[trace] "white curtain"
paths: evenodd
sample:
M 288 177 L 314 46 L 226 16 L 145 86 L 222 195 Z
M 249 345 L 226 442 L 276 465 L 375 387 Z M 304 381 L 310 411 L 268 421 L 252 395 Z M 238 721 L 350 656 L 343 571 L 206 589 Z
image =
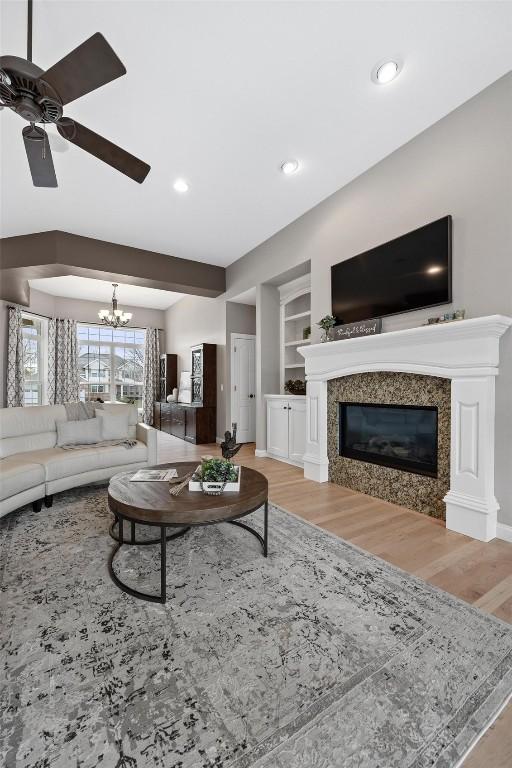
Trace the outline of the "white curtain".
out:
M 21 309 L 14 307 L 8 307 L 8 352 L 7 373 L 6 390 L 8 407 L 18 407 L 24 405 L 24 373 L 23 350 L 22 323 L 22 318 Z
M 153 405 L 158 396 L 159 382 L 159 334 L 158 329 L 151 328 L 147 328 L 145 332 L 144 364 L 143 369 L 143 393 L 142 400 L 143 422 L 149 425 L 153 425 Z
M 79 394 L 78 349 L 77 334 L 77 322 L 69 319 L 59 319 L 51 318 L 48 324 L 48 403 L 53 404 L 59 404 L 79 401 Z

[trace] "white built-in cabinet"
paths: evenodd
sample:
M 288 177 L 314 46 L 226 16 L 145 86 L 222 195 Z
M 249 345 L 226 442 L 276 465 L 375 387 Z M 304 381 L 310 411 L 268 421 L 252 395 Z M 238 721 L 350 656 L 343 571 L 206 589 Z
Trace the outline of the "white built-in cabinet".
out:
M 268 456 L 303 467 L 303 457 L 305 450 L 306 396 L 291 396 L 267 395 L 267 448 L 266 452 Z

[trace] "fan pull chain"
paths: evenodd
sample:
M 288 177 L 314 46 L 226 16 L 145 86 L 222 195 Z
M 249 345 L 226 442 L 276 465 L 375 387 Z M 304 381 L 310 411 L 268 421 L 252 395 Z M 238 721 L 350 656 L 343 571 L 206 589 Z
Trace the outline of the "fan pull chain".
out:
M 43 124 L 44 138 L 43 142 L 42 157 L 43 160 L 46 159 L 46 144 L 48 140 L 47 134 L 46 132 L 46 128 L 45 124 Z

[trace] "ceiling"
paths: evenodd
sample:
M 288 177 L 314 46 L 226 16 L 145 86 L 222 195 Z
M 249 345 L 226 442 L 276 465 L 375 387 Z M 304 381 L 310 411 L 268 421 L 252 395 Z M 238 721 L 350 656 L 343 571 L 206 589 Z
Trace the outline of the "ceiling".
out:
M 512 2 L 170 2 L 102 0 L 34 0 L 34 62 L 45 69 L 96 31 L 102 31 L 127 68 L 127 75 L 67 106 L 66 113 L 150 163 L 153 169 L 141 186 L 72 146 L 54 156 L 59 189 L 35 189 L 31 183 L 21 135 L 23 121 L 8 109 L 0 114 L 2 163 L 1 235 L 5 236 L 56 229 L 215 264 L 228 265 L 511 69 L 512 65 Z M 2 53 L 26 56 L 26 7 L 23 0 L 1 0 Z M 369 77 L 375 64 L 387 57 L 400 56 L 404 65 L 400 76 L 388 86 L 376 86 Z M 280 172 L 280 164 L 288 158 L 300 158 L 302 170 L 289 178 Z M 171 186 L 178 176 L 190 183 L 190 192 L 178 195 Z
M 29 283 L 31 288 L 51 295 L 73 299 L 81 299 L 104 303 L 107 308 L 111 302 L 113 290 L 111 282 L 89 278 L 70 275 L 49 278 L 31 279 Z M 122 283 L 117 290 L 117 296 L 120 308 L 128 306 L 133 307 L 141 307 L 165 310 L 185 296 L 185 294 Z

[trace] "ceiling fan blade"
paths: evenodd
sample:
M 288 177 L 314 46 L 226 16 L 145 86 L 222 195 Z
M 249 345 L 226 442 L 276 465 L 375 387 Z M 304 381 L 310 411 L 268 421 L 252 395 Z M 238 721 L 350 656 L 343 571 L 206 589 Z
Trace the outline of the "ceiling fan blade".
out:
M 47 135 L 41 128 L 33 125 L 24 127 L 22 133 L 34 187 L 58 187 L 57 183 L 51 151 Z
M 49 84 L 57 93 L 63 106 L 125 74 L 126 69 L 104 37 L 99 33 L 95 33 L 40 76 L 40 80 Z
M 98 134 L 69 118 L 63 118 L 56 124 L 60 135 L 72 143 L 139 183 L 143 182 L 150 170 L 150 166 Z

